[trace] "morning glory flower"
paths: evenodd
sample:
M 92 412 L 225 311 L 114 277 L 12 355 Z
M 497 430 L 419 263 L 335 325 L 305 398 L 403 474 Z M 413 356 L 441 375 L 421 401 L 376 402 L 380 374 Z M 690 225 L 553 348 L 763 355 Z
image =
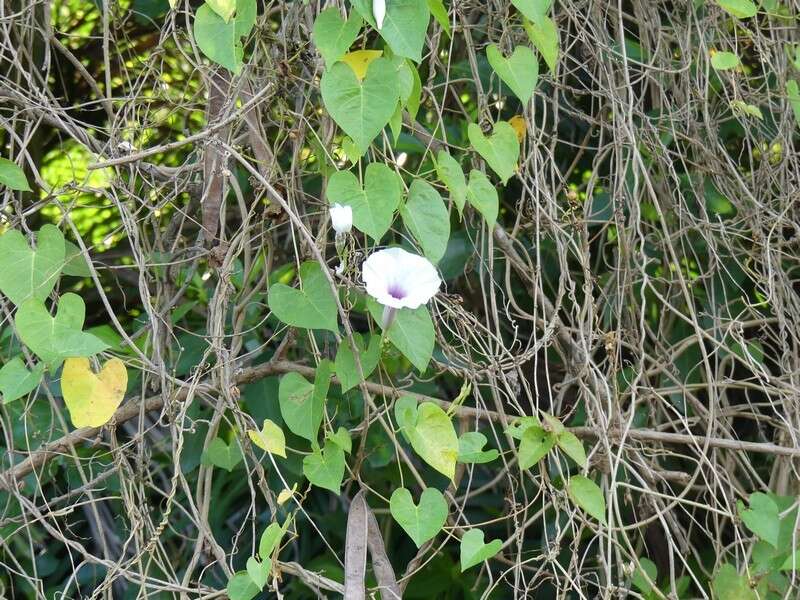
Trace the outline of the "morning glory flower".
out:
M 415 309 L 429 301 L 439 290 L 441 281 L 434 265 L 424 257 L 408 252 L 401 248 L 395 247 L 378 251 L 370 255 L 363 264 L 362 273 L 367 293 L 384 306 L 383 325 L 384 332 L 391 324 L 397 309 L 406 308 Z
M 331 222 L 337 236 L 350 232 L 352 227 L 353 219 L 352 208 L 348 205 L 341 205 L 336 202 L 330 209 Z
M 381 31 L 386 12 L 386 0 L 373 0 L 372 7 L 374 17 L 377 25 L 377 29 Z

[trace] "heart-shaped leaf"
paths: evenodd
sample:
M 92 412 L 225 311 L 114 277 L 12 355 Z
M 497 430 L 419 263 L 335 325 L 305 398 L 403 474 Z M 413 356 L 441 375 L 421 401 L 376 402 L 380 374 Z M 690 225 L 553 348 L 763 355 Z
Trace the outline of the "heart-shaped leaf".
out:
M 467 192 L 467 182 L 460 164 L 445 150 L 440 150 L 436 157 L 436 171 L 439 178 L 445 185 L 450 193 L 451 198 L 457 207 L 460 214 L 462 213 L 466 202 Z
M 517 162 L 519 158 L 519 143 L 512 127 L 506 122 L 502 121 L 495 124 L 492 135 L 486 138 L 477 124 L 471 123 L 468 127 L 468 137 L 472 145 L 504 183 L 513 175 L 517 167 Z
M 315 443 L 323 417 L 324 399 L 320 400 L 314 393 L 314 386 L 298 373 L 291 372 L 281 378 L 279 386 L 279 401 L 280 411 L 285 423 L 293 433 Z
M 241 449 L 235 440 L 228 444 L 222 439 L 218 437 L 212 440 L 205 452 L 207 458 L 210 463 L 229 472 L 231 472 L 243 459 Z
M 0 183 L 13 190 L 22 191 L 31 191 L 29 184 L 23 170 L 12 161 L 5 158 L 0 157 Z
M 435 331 L 433 323 L 427 306 L 423 305 L 413 310 L 405 308 L 396 312 L 394 321 L 389 328 L 386 336 L 392 343 L 421 373 L 426 370 L 434 349 L 435 339 Z M 370 313 L 378 325 L 382 324 L 383 307 L 371 298 L 367 300 Z
M 36 364 L 31 371 L 27 369 L 24 362 L 19 355 L 9 361 L 0 368 L 0 393 L 2 393 L 2 403 L 6 404 L 26 395 L 36 388 L 42 380 L 45 364 L 41 362 Z
M 715 70 L 727 70 L 735 68 L 740 65 L 740 60 L 738 56 L 731 52 L 724 52 L 716 51 L 711 56 L 711 63 Z
M 484 435 L 479 432 L 465 432 L 459 439 L 459 446 L 458 461 L 464 463 L 474 463 L 479 464 L 491 462 L 499 456 L 499 451 L 496 449 L 483 450 L 488 440 Z
M 502 549 L 502 541 L 498 539 L 493 540 L 488 543 L 484 543 L 484 532 L 478 528 L 469 530 L 463 535 L 460 545 L 460 563 L 462 572 L 496 555 Z
M 72 293 L 66 293 L 59 300 L 55 317 L 51 317 L 42 302 L 34 298 L 29 299 L 22 303 L 15 316 L 15 325 L 20 338 L 41 360 L 54 366 L 63 359 L 69 357 L 90 356 L 106 349 L 108 345 L 94 335 L 81 331 L 85 316 L 85 305 L 80 296 Z
M 498 75 L 521 101 L 523 105 L 527 105 L 532 96 L 538 81 L 538 62 L 532 50 L 526 46 L 517 46 L 509 58 L 505 58 L 498 48 L 494 45 L 490 45 L 487 49 L 487 57 L 490 64 Z
M 466 197 L 471 205 L 482 214 L 491 230 L 495 225 L 499 210 L 499 200 L 497 190 L 488 178 L 483 172 L 474 169 L 470 171 L 469 182 L 466 192 Z
M 247 572 L 254 584 L 262 591 L 267 582 L 270 568 L 270 563 L 267 562 L 263 563 L 259 562 L 255 557 L 249 557 L 246 563 Z
M 602 523 L 606 524 L 606 504 L 601 489 L 593 481 L 582 475 L 575 475 L 570 478 L 567 487 L 568 495 L 575 504 Z
M 277 318 L 289 325 L 310 329 L 326 329 L 331 331 L 338 332 L 337 311 L 336 301 L 331 291 L 329 282 L 318 263 L 311 261 L 303 263 L 300 267 L 299 277 L 301 284 L 301 289 L 295 289 L 281 283 L 276 283 L 270 287 L 268 298 L 268 305 Z
M 427 0 L 387 0 L 386 5 L 386 13 L 380 33 L 384 40 L 388 43 L 394 54 L 420 62 L 430 16 Z M 372 0 L 353 0 L 353 5 L 359 12 L 364 19 L 377 29 L 372 10 Z
M 752 532 L 774 547 L 778 548 L 780 528 L 779 507 L 771 497 L 763 493 L 757 492 L 752 494 L 749 499 L 750 508 L 745 509 L 743 504 L 739 502 L 739 511 L 741 519 Z
M 364 178 L 364 187 L 362 188 L 354 174 L 348 171 L 338 171 L 330 177 L 326 193 L 329 203 L 347 205 L 352 208 L 354 226 L 378 242 L 390 227 L 396 210 L 401 200 L 402 189 L 400 176 L 383 163 L 370 163 L 366 168 Z
M 241 39 L 249 34 L 255 24 L 256 16 L 256 0 L 236 0 L 235 18 L 227 22 L 206 3 L 199 7 L 195 16 L 193 30 L 195 39 L 200 50 L 211 60 L 235 73 L 239 72 L 242 66 L 243 48 Z
M 450 224 L 448 211 L 438 191 L 425 181 L 421 179 L 415 179 L 410 186 L 408 199 L 400 211 L 405 225 L 419 243 L 426 257 L 435 264 L 444 256 L 450 234 Z
M 348 431 L 348 430 L 343 427 L 339 427 L 335 433 L 326 435 L 326 439 L 337 445 L 341 449 L 349 455 L 352 451 L 352 440 Z
M 448 511 L 447 503 L 440 491 L 434 488 L 426 488 L 421 495 L 419 504 L 415 505 L 410 491 L 404 488 L 399 488 L 394 491 L 390 499 L 390 512 L 395 520 L 414 542 L 418 548 L 437 535 L 446 522 Z
M 520 443 L 518 452 L 519 458 L 519 465 L 521 469 L 526 469 L 530 468 L 539 462 L 554 446 L 556 438 L 554 434 L 536 425 L 531 425 L 523 432 Z
M 320 85 L 323 101 L 330 115 L 346 134 L 350 136 L 362 154 L 366 151 L 372 141 L 389 121 L 395 111 L 398 99 L 397 72 L 391 62 L 384 58 L 378 58 L 369 64 L 365 78 L 360 82 L 350 66 L 342 62 L 337 62 L 322 77 Z
M 58 228 L 46 223 L 36 235 L 36 250 L 31 249 L 22 233 L 13 229 L 0 236 L 0 254 L 3 258 L 3 267 L 0 271 L 0 290 L 17 306 L 31 297 L 44 301 L 55 286 L 65 262 L 66 247 L 64 237 Z
M 248 430 L 248 435 L 252 442 L 258 447 L 272 454 L 286 458 L 285 446 L 286 446 L 284 431 L 270 419 L 264 419 L 261 431 Z
M 350 17 L 345 21 L 337 7 L 329 7 L 319 13 L 314 23 L 312 35 L 313 40 L 324 60 L 328 69 L 345 54 L 357 37 L 363 21 L 356 11 L 351 11 Z
M 303 473 L 312 484 L 339 494 L 345 469 L 344 451 L 335 443 L 329 440 L 325 442 L 324 449 L 314 448 L 311 454 L 303 458 Z
M 405 433 L 414 450 L 426 463 L 452 480 L 455 474 L 455 468 L 459 447 L 458 438 L 451 420 L 440 406 L 431 402 L 423 402 L 417 407 L 416 418 L 412 426 L 406 427 Z
M 740 575 L 737 571 L 735 567 L 729 564 L 723 564 L 712 581 L 713 597 L 717 600 L 759 600 L 760 596 L 750 585 L 749 578 L 745 575 Z
M 338 349 L 335 360 L 335 371 L 343 393 L 359 385 L 361 378 L 355 363 L 354 353 L 347 339 L 343 339 Z M 369 345 L 365 348 L 362 336 L 355 332 L 354 338 L 364 377 L 368 377 L 375 369 L 379 362 L 381 354 L 380 336 L 374 335 L 370 338 Z
M 61 390 L 73 424 L 77 428 L 102 426 L 110 420 L 123 400 L 127 388 L 128 378 L 124 363 L 119 358 L 113 358 L 107 361 L 98 374 L 92 372 L 88 358 L 79 357 L 65 359 L 61 380 Z
M 250 600 L 256 596 L 260 590 L 251 578 L 247 571 L 239 571 L 230 578 L 227 586 L 226 591 L 230 600 Z

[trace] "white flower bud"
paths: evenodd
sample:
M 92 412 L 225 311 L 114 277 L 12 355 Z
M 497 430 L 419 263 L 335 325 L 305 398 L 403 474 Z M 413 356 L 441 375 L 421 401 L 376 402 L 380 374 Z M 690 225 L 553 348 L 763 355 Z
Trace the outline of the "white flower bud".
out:
M 376 23 L 378 30 L 381 30 L 384 20 L 386 12 L 386 0 L 373 0 L 372 7 L 373 13 Z
M 349 205 L 341 205 L 337 203 L 330 208 L 330 214 L 332 226 L 338 236 L 350 232 L 353 220 L 352 209 Z

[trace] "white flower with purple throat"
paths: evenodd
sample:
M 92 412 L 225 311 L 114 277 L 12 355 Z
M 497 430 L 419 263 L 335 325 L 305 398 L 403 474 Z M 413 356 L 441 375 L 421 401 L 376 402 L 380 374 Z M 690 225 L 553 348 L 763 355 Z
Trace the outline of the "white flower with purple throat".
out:
M 438 291 L 442 282 L 433 264 L 424 257 L 411 253 L 398 247 L 378 251 L 370 255 L 363 264 L 362 273 L 367 293 L 384 306 L 382 330 L 386 331 L 393 321 L 397 310 L 403 308 L 415 309 L 429 301 Z

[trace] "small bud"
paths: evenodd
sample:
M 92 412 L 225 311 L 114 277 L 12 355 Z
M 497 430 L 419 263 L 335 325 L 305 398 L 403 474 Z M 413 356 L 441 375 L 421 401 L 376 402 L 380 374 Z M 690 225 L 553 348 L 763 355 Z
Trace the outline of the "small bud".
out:
M 342 235 L 351 231 L 353 218 L 352 213 L 352 208 L 348 205 L 341 205 L 337 203 L 330 208 L 331 223 L 337 235 Z

